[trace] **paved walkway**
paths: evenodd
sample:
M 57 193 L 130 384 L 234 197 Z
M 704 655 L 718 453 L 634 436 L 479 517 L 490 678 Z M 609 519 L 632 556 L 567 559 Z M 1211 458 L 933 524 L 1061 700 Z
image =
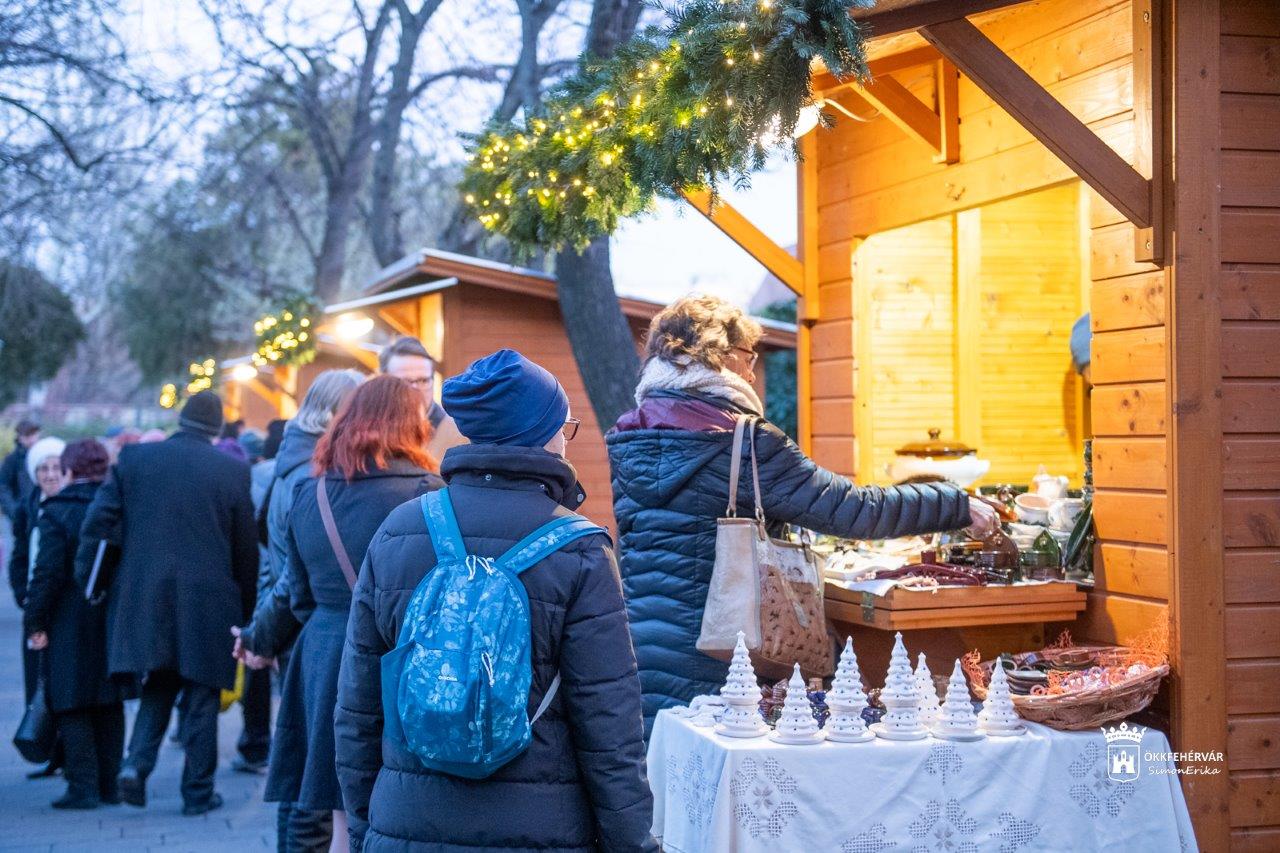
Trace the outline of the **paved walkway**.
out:
M 119 851 L 181 853 L 188 851 L 237 851 L 274 850 L 275 844 L 275 805 L 262 803 L 263 777 L 233 772 L 228 768 L 241 727 L 238 706 L 220 717 L 220 766 L 215 785 L 227 802 L 221 809 L 199 817 L 182 817 L 179 784 L 183 755 L 179 745 L 165 741 L 158 765 L 148 783 L 148 805 L 144 810 L 122 805 L 84 812 L 56 811 L 48 805 L 65 791 L 62 778 L 27 780 L 24 774 L 31 769 L 9 744 L 23 713 L 23 684 L 20 659 L 21 616 L 5 584 L 0 590 L 0 851 L 40 851 L 46 853 L 69 851 Z M 135 701 L 126 706 L 131 725 Z

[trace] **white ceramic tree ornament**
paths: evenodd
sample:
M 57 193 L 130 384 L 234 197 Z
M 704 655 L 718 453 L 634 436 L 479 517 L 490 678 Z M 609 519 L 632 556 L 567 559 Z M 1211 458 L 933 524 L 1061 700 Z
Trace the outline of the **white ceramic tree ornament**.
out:
M 759 713 L 760 691 L 745 642 L 745 634 L 739 631 L 726 683 L 720 694 L 727 706 L 715 731 L 726 736 L 742 738 L 760 737 L 770 730 Z
M 827 740 L 845 743 L 858 743 L 873 740 L 875 736 L 869 730 L 862 716 L 863 711 L 867 705 L 867 698 L 863 690 L 860 672 L 850 636 L 841 655 L 831 689 L 826 695 L 826 702 L 831 712 L 824 729 Z
M 887 710 L 882 720 L 870 728 L 879 737 L 891 740 L 918 740 L 928 736 L 928 729 L 920 723 L 918 707 L 919 697 L 915 677 L 912 671 L 908 655 L 900 632 L 895 634 L 895 640 L 884 688 L 879 697 Z
M 939 713 L 939 717 L 932 730 L 935 737 L 951 740 L 966 741 L 983 739 L 984 735 L 978 728 L 978 720 L 971 702 L 968 686 L 962 669 L 961 662 L 957 659 L 949 680 L 947 692 Z
M 1012 701 L 1004 668 L 997 658 L 988 688 L 988 694 L 978 718 L 981 731 L 990 736 L 1016 736 L 1026 734 L 1026 729 L 1017 714 Z
M 788 684 L 787 695 L 775 730 L 770 736 L 774 741 L 785 744 L 800 745 L 820 743 L 825 737 L 814 716 L 807 694 L 805 682 L 801 674 L 799 665 L 796 664 Z
M 927 665 L 925 653 L 920 653 L 918 657 L 917 666 L 914 673 L 918 694 L 919 721 L 926 727 L 932 727 L 938 719 L 939 707 L 939 701 L 931 673 Z

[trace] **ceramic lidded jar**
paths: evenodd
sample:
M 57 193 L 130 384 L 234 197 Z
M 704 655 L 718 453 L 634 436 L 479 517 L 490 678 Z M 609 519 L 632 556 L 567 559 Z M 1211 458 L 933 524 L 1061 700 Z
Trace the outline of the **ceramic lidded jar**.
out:
M 940 477 L 966 488 L 987 473 L 991 462 L 977 458 L 975 449 L 958 441 L 941 439 L 941 429 L 930 429 L 928 441 L 911 442 L 897 449 L 895 458 L 888 466 L 887 473 L 893 479 L 899 482 L 919 477 Z

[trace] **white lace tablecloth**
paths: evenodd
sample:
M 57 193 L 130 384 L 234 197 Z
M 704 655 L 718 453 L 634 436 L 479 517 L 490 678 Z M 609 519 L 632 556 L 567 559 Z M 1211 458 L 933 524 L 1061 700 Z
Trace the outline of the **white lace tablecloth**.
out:
M 665 711 L 658 714 L 648 749 L 648 771 L 655 798 L 655 833 L 668 853 L 700 853 L 704 851 L 836 851 L 840 853 L 1026 851 L 1189 851 L 1197 849 L 1186 804 L 1171 762 L 1144 760 L 1137 782 L 1114 782 L 1107 776 L 1107 744 L 1100 732 L 1061 732 L 1032 723 L 1026 736 L 964 743 L 937 740 L 784 746 L 765 738 L 743 740 L 724 737 Z M 1141 746 L 1142 757 L 1171 751 L 1165 734 L 1148 729 Z

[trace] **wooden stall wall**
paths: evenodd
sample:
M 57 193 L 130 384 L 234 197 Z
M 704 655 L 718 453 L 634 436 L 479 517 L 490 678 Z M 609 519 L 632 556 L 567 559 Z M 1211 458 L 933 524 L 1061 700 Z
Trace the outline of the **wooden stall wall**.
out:
M 568 445 L 568 455 L 587 494 L 587 499 L 580 512 L 614 531 L 609 465 L 602 430 L 591 407 L 566 334 L 557 301 L 478 286 L 452 287 L 444 293 L 443 316 L 443 347 L 447 374 L 452 375 L 462 371 L 474 360 L 504 347 L 514 348 L 552 372 L 560 379 L 570 399 L 572 415 L 582 421 L 578 436 Z M 641 334 L 641 323 L 633 320 L 632 325 L 638 341 Z
M 871 342 L 859 338 L 855 312 L 861 283 L 854 279 L 858 245 L 871 235 L 1073 181 L 1076 175 L 965 77 L 959 78 L 960 160 L 952 165 L 935 163 L 929 148 L 904 133 L 847 89 L 838 96 L 842 104 L 870 121 L 856 123 L 838 116 L 835 129 L 817 132 L 818 174 L 820 318 L 812 330 L 812 450 L 817 461 L 835 470 L 869 480 L 873 472 L 864 469 L 884 451 L 863 449 L 854 423 L 873 401 L 855 401 L 855 389 L 862 387 L 858 354 L 870 352 Z M 1133 157 L 1131 9 L 1129 3 L 1110 0 L 1045 0 L 978 18 L 981 30 L 1124 157 Z M 935 101 L 935 66 L 925 65 L 894 72 L 893 76 L 929 105 Z M 923 44 L 922 40 L 896 39 L 902 49 Z
M 1220 52 L 1221 276 L 1224 572 L 1226 609 L 1224 629 L 1227 659 L 1228 760 L 1231 781 L 1230 810 L 1233 850 L 1280 850 L 1280 5 L 1272 0 L 1222 2 Z

